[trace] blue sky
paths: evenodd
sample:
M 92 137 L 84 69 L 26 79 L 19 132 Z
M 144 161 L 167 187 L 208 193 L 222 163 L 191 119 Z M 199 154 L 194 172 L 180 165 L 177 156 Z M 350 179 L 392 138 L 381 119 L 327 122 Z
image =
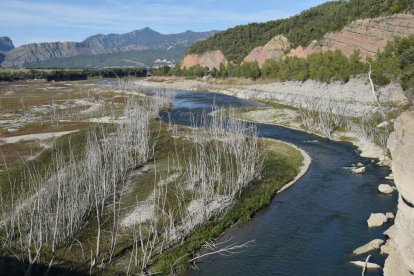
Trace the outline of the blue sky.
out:
M 192 1 L 186 0 L 175 1 L 171 0 L 137 0 L 133 1 L 119 0 L 75 0 L 71 1 L 55 0 L 1 0 L 0 19 L 0 36 L 9 36 L 16 46 L 32 42 L 55 41 L 81 41 L 87 37 L 99 33 L 124 33 L 147 26 L 162 33 L 176 33 L 188 30 L 198 31 L 217 30 L 223 30 L 233 26 L 253 22 L 262 22 L 275 19 L 285 18 L 326 1 L 327 0 L 196 0 Z

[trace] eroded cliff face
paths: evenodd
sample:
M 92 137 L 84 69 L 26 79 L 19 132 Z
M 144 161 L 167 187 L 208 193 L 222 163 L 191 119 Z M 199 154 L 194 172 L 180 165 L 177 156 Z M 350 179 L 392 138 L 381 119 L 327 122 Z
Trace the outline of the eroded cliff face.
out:
M 82 55 L 92 55 L 106 53 L 107 51 L 99 44 L 91 42 L 83 42 L 79 43 L 75 42 L 54 42 L 50 43 L 34 43 L 21 46 L 6 53 L 5 59 L 1 65 L 6 68 L 9 67 L 20 67 L 30 63 L 48 60 L 58 58 L 68 57 Z
M 397 37 L 406 37 L 414 34 L 414 15 L 408 14 L 398 14 L 394 15 L 386 16 L 371 19 L 357 20 L 352 22 L 339 32 L 329 33 L 324 36 L 320 41 L 314 41 L 308 46 L 304 48 L 300 46 L 292 51 L 291 54 L 300 57 L 305 57 L 312 53 L 331 50 L 341 50 L 345 55 L 349 56 L 353 53 L 354 49 L 359 49 L 362 57 L 375 57 L 378 50 L 384 49 L 388 42 L 393 40 Z
M 390 254 L 385 262 L 384 275 L 412 275 L 414 272 L 414 111 L 407 111 L 399 116 L 395 122 L 394 127 L 395 131 L 391 135 L 388 143 L 388 147 L 392 156 L 392 168 L 394 175 L 395 183 L 399 192 L 398 210 L 396 215 L 395 224 L 390 232 L 390 240 L 386 243 L 391 246 Z
M 181 69 L 187 68 L 187 69 L 193 66 L 199 65 L 203 67 L 207 67 L 211 70 L 214 68 L 219 69 L 221 63 L 226 64 L 227 64 L 227 60 L 225 58 L 223 54 L 220 50 L 216 50 L 216 51 L 207 52 L 201 55 L 193 54 L 186 55 L 183 60 L 181 64 Z
M 362 58 L 375 57 L 378 50 L 383 50 L 388 42 L 392 41 L 397 37 L 407 37 L 414 34 L 414 15 L 410 14 L 396 14 L 394 15 L 386 16 L 369 19 L 356 20 L 350 23 L 339 32 L 334 32 L 328 33 L 320 40 L 311 42 L 307 47 L 299 46 L 292 50 L 286 55 L 304 58 L 313 53 L 327 51 L 341 50 L 345 55 L 350 56 L 355 49 L 359 49 Z M 290 44 L 287 38 L 282 35 L 278 35 L 268 42 L 266 45 L 254 48 L 244 59 L 245 62 L 257 61 L 260 67 L 262 66 L 267 59 L 279 59 L 283 58 L 290 48 Z M 187 55 L 184 59 L 182 68 L 196 65 L 207 66 L 207 63 L 196 55 Z M 204 54 L 201 56 L 208 56 L 216 51 Z
M 278 60 L 285 56 L 286 51 L 290 50 L 290 42 L 286 37 L 282 35 L 278 35 L 271 39 L 266 45 L 254 48 L 244 59 L 244 62 L 252 62 L 256 61 L 261 69 L 266 60 L 270 59 L 274 59 Z

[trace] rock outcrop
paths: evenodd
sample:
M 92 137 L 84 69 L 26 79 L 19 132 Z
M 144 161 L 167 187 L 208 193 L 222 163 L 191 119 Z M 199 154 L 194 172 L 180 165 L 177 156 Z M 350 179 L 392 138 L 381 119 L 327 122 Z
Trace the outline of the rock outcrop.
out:
M 6 52 L 14 49 L 15 48 L 12 41 L 9 37 L 0 37 L 0 51 L 2 52 Z
M 409 275 L 414 272 L 414 169 L 414 111 L 406 111 L 397 118 L 394 125 L 395 130 L 391 135 L 389 139 L 388 146 L 392 156 L 392 166 L 395 183 L 399 192 L 398 209 L 395 220 L 395 224 L 393 228 L 392 243 L 395 247 L 394 250 L 389 250 L 390 254 L 385 263 L 384 272 L 385 275 Z
M 390 185 L 386 184 L 381 184 L 378 186 L 378 190 L 382 193 L 386 194 L 390 194 L 394 191 L 393 189 Z
M 331 50 L 341 50 L 345 55 L 349 56 L 353 53 L 354 49 L 359 49 L 362 57 L 375 57 L 378 50 L 384 49 L 388 42 L 393 40 L 397 37 L 406 37 L 414 34 L 414 15 L 408 14 L 396 14 L 394 15 L 386 16 L 369 19 L 357 20 L 352 22 L 339 32 L 328 33 L 319 41 L 313 41 L 311 44 L 304 48 L 300 46 L 292 50 L 290 55 L 301 57 L 306 57 L 312 53 Z
M 376 239 L 364 245 L 359 247 L 353 251 L 353 254 L 359 255 L 367 253 L 371 251 L 379 249 L 384 243 L 384 241 L 380 239 Z
M 282 35 L 278 35 L 271 39 L 266 45 L 254 48 L 244 59 L 244 62 L 257 62 L 260 68 L 262 67 L 266 60 L 270 59 L 274 59 L 278 60 L 285 56 L 286 52 L 290 49 L 290 42 L 286 37 Z
M 290 43 L 286 37 L 282 35 L 278 35 L 273 38 L 263 46 L 254 48 L 243 60 L 245 62 L 257 61 L 260 67 L 269 59 L 281 59 L 286 55 L 291 56 L 295 56 L 304 58 L 313 53 L 331 50 L 341 50 L 345 55 L 349 56 L 353 53 L 355 49 L 359 49 L 362 58 L 375 57 L 378 50 L 384 49 L 388 42 L 392 41 L 398 37 L 407 37 L 414 34 L 414 14 L 395 14 L 393 15 L 367 19 L 362 19 L 354 21 L 345 26 L 341 31 L 327 33 L 320 41 L 314 40 L 308 46 L 300 45 L 296 48 L 289 51 L 290 47 Z M 217 52 L 219 50 L 198 55 L 189 54 L 185 57 L 181 67 L 190 67 L 196 65 L 207 66 L 200 57 L 207 55 L 207 56 Z
M 373 263 L 369 262 L 357 261 L 351 261 L 350 263 L 362 268 L 366 267 L 368 269 L 380 269 L 381 267 L 380 265 Z
M 92 55 L 101 54 L 107 52 L 101 45 L 93 42 L 53 42 L 51 43 L 34 43 L 21 46 L 6 53 L 5 58 L 1 65 L 5 68 L 12 67 L 20 67 L 25 65 L 25 64 L 38 62 L 47 60 L 80 55 Z
M 361 167 L 357 168 L 355 168 L 351 171 L 355 174 L 361 174 L 365 172 L 366 171 L 366 167 Z
M 216 33 L 218 31 L 198 32 L 194 32 L 189 30 L 185 32 L 176 34 L 163 34 L 153 30 L 148 27 L 123 34 L 107 34 L 109 35 L 98 34 L 87 38 L 82 42 L 92 42 L 100 44 L 103 48 L 117 48 L 123 51 L 134 49 L 149 49 L 166 50 L 173 47 L 187 47 L 198 41 L 206 39 Z
M 388 219 L 385 214 L 381 213 L 371 213 L 371 214 L 368 220 L 367 219 L 368 226 L 369 228 L 382 226 Z
M 193 54 L 189 54 L 185 56 L 181 64 L 181 69 L 187 68 L 187 69 L 193 66 L 199 65 L 203 67 L 207 67 L 211 70 L 214 68 L 219 69 L 221 63 L 226 64 L 227 64 L 227 60 L 225 58 L 223 54 L 220 50 L 216 50 L 216 51 L 207 52 L 201 55 Z

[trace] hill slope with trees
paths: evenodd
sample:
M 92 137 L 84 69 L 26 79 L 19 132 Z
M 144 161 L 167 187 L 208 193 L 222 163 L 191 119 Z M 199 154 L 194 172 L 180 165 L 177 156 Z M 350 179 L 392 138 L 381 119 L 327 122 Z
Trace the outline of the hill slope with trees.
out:
M 238 26 L 216 34 L 206 40 L 194 44 L 187 50 L 187 54 L 201 54 L 210 51 L 217 50 L 221 50 L 228 61 L 235 63 L 240 63 L 249 53 L 253 48 L 264 45 L 277 35 L 283 35 L 287 37 L 291 43 L 292 48 L 299 46 L 305 47 L 315 40 L 319 40 L 327 33 L 341 30 L 345 26 L 351 22 L 359 19 L 372 18 L 399 13 L 410 13 L 414 12 L 414 1 L 410 0 L 350 0 L 348 1 L 331 1 L 305 11 L 295 16 L 285 19 L 271 21 L 264 23 L 253 23 L 246 25 Z

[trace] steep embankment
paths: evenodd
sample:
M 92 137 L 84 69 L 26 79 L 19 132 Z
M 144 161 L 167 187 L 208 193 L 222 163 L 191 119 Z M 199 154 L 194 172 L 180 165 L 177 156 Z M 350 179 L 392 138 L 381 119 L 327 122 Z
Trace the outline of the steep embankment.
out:
M 389 256 L 386 261 L 384 271 L 384 275 L 412 275 L 414 272 L 414 182 L 414 158 L 414 111 L 407 111 L 399 116 L 395 122 L 394 126 L 395 130 L 391 135 L 388 144 L 392 157 L 392 168 L 394 175 L 395 183 L 399 192 L 399 196 L 398 209 L 394 225 L 391 229 L 387 231 L 390 238 L 387 242 L 389 249 Z
M 138 81 L 139 84 L 147 87 L 188 90 L 210 91 L 247 99 L 278 103 L 275 108 L 266 108 L 262 110 L 247 112 L 242 117 L 243 119 L 262 123 L 273 123 L 312 132 L 316 130 L 304 129 L 299 118 L 300 114 L 294 108 L 302 107 L 316 111 L 323 107 L 330 109 L 335 113 L 347 116 L 363 117 L 367 112 L 378 110 L 377 101 L 371 94 L 371 87 L 367 77 L 361 76 L 351 79 L 347 83 L 337 82 L 326 83 L 310 80 L 304 82 L 292 81 L 265 83 L 259 83 L 247 80 L 237 80 L 237 84 L 232 80 L 186 80 L 182 78 L 150 78 Z M 342 140 L 345 136 L 361 149 L 363 157 L 378 158 L 382 161 L 387 159 L 382 149 L 366 137 L 359 129 L 346 132 L 340 131 L 333 134 L 333 139 Z M 385 109 L 405 108 L 410 104 L 399 83 L 394 83 L 378 88 L 379 101 Z M 283 105 L 291 107 L 286 109 Z

